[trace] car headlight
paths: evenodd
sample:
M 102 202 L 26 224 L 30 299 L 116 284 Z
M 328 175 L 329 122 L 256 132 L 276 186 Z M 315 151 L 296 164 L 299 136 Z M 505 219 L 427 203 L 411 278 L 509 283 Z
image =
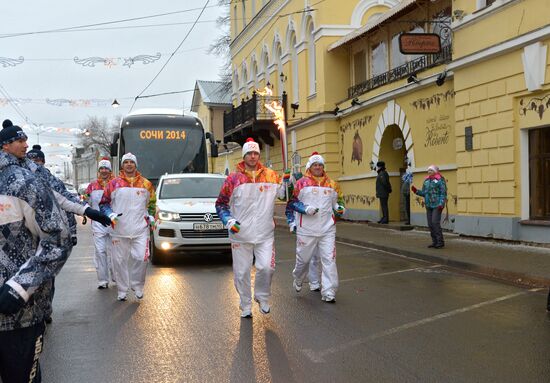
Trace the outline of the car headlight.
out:
M 176 213 L 165 211 L 160 210 L 158 214 L 158 216 L 160 220 L 169 221 L 180 221 L 180 215 L 177 213 Z

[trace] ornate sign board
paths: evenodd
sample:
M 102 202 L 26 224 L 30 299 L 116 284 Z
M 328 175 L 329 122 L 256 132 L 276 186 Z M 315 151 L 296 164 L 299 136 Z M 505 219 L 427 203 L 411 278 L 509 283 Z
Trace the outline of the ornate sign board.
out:
M 441 52 L 441 42 L 439 34 L 429 33 L 404 33 L 399 36 L 399 49 L 402 54 L 436 54 Z

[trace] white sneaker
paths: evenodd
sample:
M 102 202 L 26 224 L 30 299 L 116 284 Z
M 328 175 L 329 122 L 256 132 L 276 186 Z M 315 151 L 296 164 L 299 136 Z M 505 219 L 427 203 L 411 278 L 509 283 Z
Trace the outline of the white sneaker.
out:
M 328 303 L 335 303 L 335 297 L 330 295 L 325 295 L 327 296 L 322 296 L 322 301 L 324 301 Z
M 252 318 L 252 313 L 250 309 L 243 309 L 245 310 L 241 310 L 241 315 L 240 313 L 241 318 Z
M 309 285 L 310 291 L 320 291 L 321 287 L 319 283 L 310 283 Z
M 260 311 L 264 314 L 268 314 L 270 311 L 270 305 L 265 301 L 260 301 L 259 299 L 255 298 L 254 299 L 259 305 Z
M 143 291 L 136 290 L 135 292 L 134 290 L 135 296 L 136 298 L 140 300 L 142 299 L 144 295 Z
M 293 282 L 293 286 L 296 291 L 296 292 L 300 292 L 302 289 L 302 282 L 300 282 L 296 279 L 294 279 Z
M 120 301 L 125 301 L 127 300 L 127 296 L 128 295 L 124 294 L 119 293 L 117 297 L 117 300 Z
M 99 283 L 97 288 L 100 289 L 108 289 L 108 283 L 106 282 L 102 282 L 104 283 Z

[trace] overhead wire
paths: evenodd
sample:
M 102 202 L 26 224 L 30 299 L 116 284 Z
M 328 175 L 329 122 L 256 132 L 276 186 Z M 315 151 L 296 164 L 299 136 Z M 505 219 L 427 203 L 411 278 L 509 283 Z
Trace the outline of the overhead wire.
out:
M 137 100 L 153 83 L 159 76 L 163 71 L 174 56 L 183 44 L 187 39 L 190 34 L 193 30 L 209 3 L 210 0 L 207 0 L 204 5 L 201 11 L 197 17 L 194 24 L 190 28 L 187 33 L 179 44 L 157 73 L 153 78 L 147 85 L 136 97 L 130 108 L 130 112 L 132 110 Z

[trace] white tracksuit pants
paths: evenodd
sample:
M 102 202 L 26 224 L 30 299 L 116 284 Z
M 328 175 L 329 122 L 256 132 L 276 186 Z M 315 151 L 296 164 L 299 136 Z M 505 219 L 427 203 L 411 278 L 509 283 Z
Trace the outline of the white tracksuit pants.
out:
M 296 262 L 293 272 L 293 277 L 298 281 L 302 283 L 309 270 L 309 264 L 313 254 L 318 251 L 322 267 L 321 282 L 322 288 L 321 292 L 322 296 L 330 296 L 334 297 L 338 288 L 338 275 L 336 265 L 335 233 L 328 233 L 324 236 L 320 237 L 297 235 Z
M 234 274 L 234 283 L 240 298 L 240 306 L 241 310 L 247 310 L 251 309 L 252 302 L 251 287 L 251 270 L 254 254 L 255 258 L 255 279 L 254 294 L 255 298 L 261 302 L 268 302 L 271 294 L 271 282 L 275 267 L 275 258 L 274 237 L 258 244 L 233 242 L 232 245 L 233 270 Z
M 149 255 L 149 231 L 144 234 L 136 238 L 112 237 L 112 262 L 119 295 L 127 294 L 130 287 L 137 292 L 143 292 L 145 282 L 146 272 Z
M 318 250 L 314 251 L 310 260 L 308 274 L 308 280 L 311 288 L 321 287 L 321 275 L 322 271 L 319 253 Z
M 110 252 L 111 246 L 111 236 L 107 233 L 93 232 L 94 248 L 94 267 L 95 265 L 98 280 L 98 284 L 104 284 L 109 282 L 110 280 L 109 276 L 112 275 L 111 256 Z

